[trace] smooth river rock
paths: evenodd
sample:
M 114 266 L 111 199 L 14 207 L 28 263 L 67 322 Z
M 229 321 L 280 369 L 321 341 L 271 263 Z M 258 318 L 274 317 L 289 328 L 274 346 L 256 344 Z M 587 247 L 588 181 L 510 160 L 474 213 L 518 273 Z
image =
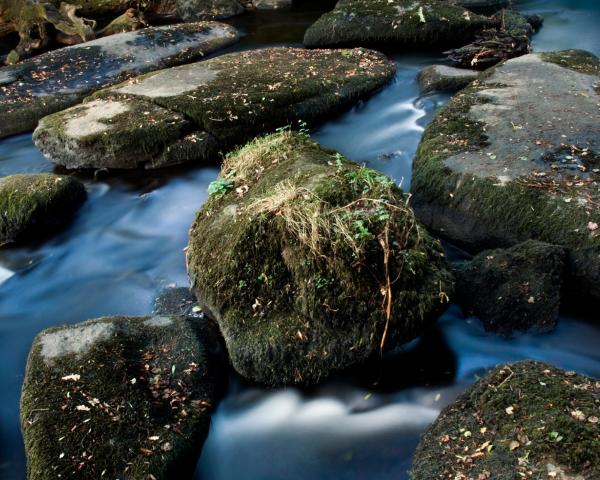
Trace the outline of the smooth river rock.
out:
M 508 249 L 486 250 L 471 260 L 454 266 L 454 271 L 456 278 L 456 300 L 469 313 L 474 313 L 482 322 L 486 330 L 505 335 L 526 331 L 545 332 L 553 330 L 558 321 L 565 262 L 565 253 L 563 248 L 534 240 L 529 240 Z
M 445 92 L 454 93 L 462 89 L 479 76 L 480 72 L 475 70 L 457 68 L 445 65 L 432 65 L 425 68 L 419 73 L 418 78 L 421 93 L 425 94 L 433 92 Z
M 156 27 L 114 35 L 74 46 L 56 50 L 15 65 L 0 68 L 0 138 L 32 130 L 37 126 L 39 119 L 46 115 L 75 105 L 92 92 L 123 81 L 135 75 L 196 60 L 208 54 L 236 42 L 239 35 L 234 28 L 218 22 L 199 22 L 172 26 Z
M 374 92 L 394 77 L 395 65 L 380 53 L 364 49 L 344 50 L 308 50 L 293 48 L 271 48 L 227 54 L 201 62 L 164 70 L 139 77 L 91 96 L 83 104 L 44 118 L 34 133 L 34 141 L 45 156 L 55 163 L 71 168 L 108 168 L 123 169 L 140 167 L 155 168 L 193 161 L 198 162 L 217 159 L 219 153 L 262 133 L 288 125 L 298 126 L 300 122 L 316 122 L 344 109 Z
M 165 480 L 191 477 L 209 427 L 211 413 L 219 398 L 228 374 L 224 351 L 218 331 L 210 322 L 182 317 L 158 316 L 137 318 L 119 317 L 104 318 L 45 330 L 36 337 L 29 355 L 21 399 L 21 423 L 28 463 L 28 480 L 67 478 L 96 480 L 100 479 Z
M 0 245 L 37 239 L 42 239 L 67 224 L 86 198 L 86 190 L 82 183 L 72 177 L 49 174 L 20 174 L 0 178 Z
M 209 188 L 210 197 L 197 216 L 190 233 L 187 263 L 192 287 L 205 314 L 217 320 L 225 339 L 233 366 L 245 378 L 268 385 L 314 384 L 332 372 L 356 364 L 411 340 L 423 332 L 452 294 L 453 280 L 441 247 L 417 222 L 403 192 L 388 177 L 347 160 L 335 152 L 321 148 L 306 135 L 284 132 L 256 139 L 226 159 L 219 177 Z
M 416 214 L 432 230 L 473 252 L 488 248 L 507 247 L 531 238 L 564 247 L 568 254 L 567 267 L 569 279 L 565 284 L 569 292 L 600 299 L 600 212 L 598 208 L 600 172 L 600 61 L 591 54 L 579 50 L 526 55 L 506 62 L 491 70 L 453 98 L 426 129 L 414 163 L 411 188 Z
M 472 40 L 476 34 L 485 28 L 492 26 L 494 22 L 486 17 L 478 15 L 463 8 L 444 1 L 428 0 L 340 0 L 333 11 L 325 14 L 307 30 L 303 43 L 308 47 L 355 46 L 382 46 L 401 50 L 416 49 L 426 50 L 435 47 L 444 47 L 462 45 Z
M 415 453 L 411 475 L 411 480 L 475 479 L 486 480 L 545 479 L 570 480 L 600 479 L 600 381 L 572 372 L 567 372 L 541 362 L 524 361 L 497 367 L 461 395 L 455 402 L 444 409 L 438 418 L 425 432 Z

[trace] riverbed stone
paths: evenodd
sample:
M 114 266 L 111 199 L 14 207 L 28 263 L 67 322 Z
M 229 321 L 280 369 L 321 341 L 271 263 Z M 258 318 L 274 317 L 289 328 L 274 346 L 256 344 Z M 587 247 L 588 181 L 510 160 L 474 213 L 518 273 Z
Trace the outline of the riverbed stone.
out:
M 0 138 L 32 130 L 43 116 L 75 105 L 92 92 L 123 81 L 135 75 L 200 59 L 204 56 L 237 41 L 238 35 L 234 28 L 218 22 L 199 22 L 172 26 L 156 27 L 114 35 L 82 44 L 53 51 L 16 65 L 0 68 L 0 115 L 3 120 L 0 126 Z
M 428 235 L 415 219 L 404 194 L 388 177 L 347 160 L 338 153 L 324 149 L 302 134 L 284 132 L 257 139 L 227 158 L 218 179 L 210 186 L 210 198 L 199 212 L 191 229 L 187 262 L 192 287 L 205 314 L 217 320 L 225 339 L 233 366 L 243 377 L 268 385 L 316 383 L 333 371 L 357 364 L 378 353 L 409 341 L 421 333 L 452 293 L 452 278 L 439 243 Z
M 256 9 L 261 10 L 275 10 L 288 9 L 292 7 L 292 0 L 254 0 L 253 5 Z
M 501 9 L 506 8 L 510 6 L 510 0 L 450 0 L 449 3 L 461 6 L 475 12 L 484 14 L 493 13 Z
M 245 9 L 240 1 L 236 0 L 176 0 L 177 16 L 186 21 L 214 19 L 226 19 L 243 13 Z
M 480 72 L 475 70 L 457 68 L 445 65 L 432 65 L 424 68 L 419 74 L 418 79 L 421 93 L 425 94 L 433 92 L 445 92 L 454 93 L 462 89 L 478 77 Z
M 426 129 L 414 162 L 411 188 L 416 214 L 428 227 L 470 251 L 477 252 L 488 248 L 507 247 L 529 239 L 534 239 L 562 246 L 568 253 L 567 268 L 569 278 L 565 285 L 570 293 L 600 299 L 600 213 L 598 209 L 600 170 L 600 87 L 600 60 L 591 54 L 579 50 L 531 54 L 510 60 L 494 68 L 453 98 Z
M 340 0 L 333 11 L 323 15 L 305 33 L 304 44 L 308 47 L 355 46 L 382 46 L 399 49 L 427 49 L 435 47 L 444 47 L 462 45 L 472 40 L 476 33 L 493 24 L 492 20 L 469 11 L 461 7 L 444 1 L 428 0 Z
M 438 418 L 425 432 L 415 453 L 411 475 L 411 480 L 427 480 L 452 478 L 510 480 L 517 478 L 555 478 L 565 480 L 594 479 L 600 476 L 600 382 L 588 377 L 559 369 L 541 362 L 524 361 L 497 367 L 461 395 L 455 402 L 444 409 Z
M 19 174 L 0 178 L 0 245 L 20 242 L 35 239 L 41 239 L 67 224 L 77 210 L 86 199 L 86 190 L 82 183 L 72 177 L 49 174 Z
M 204 61 L 148 74 L 99 92 L 89 98 L 83 104 L 44 118 L 34 133 L 34 142 L 45 156 L 55 163 L 71 168 L 157 168 L 191 161 L 200 162 L 217 158 L 220 151 L 226 151 L 255 136 L 288 125 L 300 126 L 299 122 L 316 122 L 342 110 L 374 92 L 394 77 L 395 65 L 383 55 L 366 49 L 342 50 L 307 50 L 295 48 L 267 48 L 224 55 Z
M 161 291 L 154 301 L 154 306 L 153 313 L 156 315 L 176 315 L 192 317 L 203 317 L 202 313 L 197 305 L 197 301 L 195 296 L 188 287 L 167 287 Z
M 35 338 L 28 360 L 21 400 L 21 423 L 28 463 L 28 478 L 32 480 L 54 478 L 96 479 L 100 478 L 165 479 L 191 477 L 209 427 L 211 413 L 219 398 L 227 372 L 224 350 L 216 327 L 208 321 L 174 316 L 149 317 L 108 317 L 77 324 L 57 327 L 43 331 Z
M 482 322 L 486 330 L 505 335 L 509 335 L 519 331 L 547 332 L 553 330 L 558 321 L 565 257 L 564 248 L 542 242 L 530 240 L 508 249 L 487 250 L 478 255 L 470 261 L 462 262 L 453 267 L 456 278 L 456 299 L 468 313 L 474 313 Z

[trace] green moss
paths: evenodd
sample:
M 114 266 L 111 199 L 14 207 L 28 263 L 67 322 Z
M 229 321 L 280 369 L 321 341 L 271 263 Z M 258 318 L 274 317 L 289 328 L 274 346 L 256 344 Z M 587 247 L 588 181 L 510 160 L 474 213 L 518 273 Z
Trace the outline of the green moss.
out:
M 43 238 L 49 233 L 64 225 L 87 197 L 84 186 L 74 178 L 49 174 L 29 174 L 8 176 L 0 179 L 0 244 L 15 242 L 36 238 Z
M 188 264 L 192 285 L 205 311 L 218 320 L 227 342 L 234 367 L 244 376 L 268 384 L 315 383 L 330 372 L 362 361 L 378 350 L 387 320 L 381 290 L 390 278 L 392 295 L 390 327 L 384 348 L 389 348 L 415 338 L 442 303 L 444 291 L 451 293 L 452 283 L 440 246 L 418 225 L 406 204 L 407 198 L 388 178 L 370 169 L 364 169 L 336 154 L 321 148 L 304 135 L 283 132 L 255 140 L 225 159 L 220 178 L 233 186 L 225 192 L 211 196 L 198 215 L 191 231 Z M 384 267 L 386 251 L 389 256 L 387 276 Z
M 367 46 L 372 45 L 383 45 L 401 48 L 411 48 L 415 46 L 426 49 L 441 46 L 450 46 L 466 42 L 473 38 L 476 33 L 493 24 L 492 20 L 465 10 L 464 8 L 437 1 L 387 0 L 341 0 L 333 11 L 325 14 L 307 30 L 304 40 L 305 45 L 311 47 L 355 45 Z
M 415 455 L 411 479 L 415 480 L 453 477 L 458 473 L 476 478 L 481 474 L 499 480 L 512 480 L 516 478 L 546 478 L 551 470 L 547 464 L 560 468 L 573 477 L 580 474 L 583 478 L 597 478 L 600 474 L 600 443 L 598 418 L 600 414 L 600 390 L 598 382 L 586 377 L 563 371 L 542 363 L 527 361 L 497 368 L 458 398 L 456 402 L 445 409 L 424 435 Z
M 166 479 L 191 475 L 203 441 L 208 431 L 210 413 L 218 398 L 226 374 L 216 329 L 205 321 L 176 317 L 155 319 L 157 326 L 146 325 L 148 318 L 115 317 L 99 319 L 74 326 L 57 327 L 43 332 L 35 341 L 29 357 L 21 402 L 22 427 L 28 459 L 28 478 L 32 480 L 53 477 L 87 479 L 109 478 Z M 99 327 L 111 328 L 110 334 L 98 339 L 78 353 L 71 337 L 77 329 Z M 49 358 L 44 346 L 50 335 L 62 335 L 71 342 L 63 347 L 68 352 Z
M 550 62 L 569 69 L 582 73 L 593 75 L 600 75 L 600 59 L 594 55 L 586 51 L 580 50 L 564 50 L 566 51 L 550 52 L 545 52 L 540 54 L 544 61 Z

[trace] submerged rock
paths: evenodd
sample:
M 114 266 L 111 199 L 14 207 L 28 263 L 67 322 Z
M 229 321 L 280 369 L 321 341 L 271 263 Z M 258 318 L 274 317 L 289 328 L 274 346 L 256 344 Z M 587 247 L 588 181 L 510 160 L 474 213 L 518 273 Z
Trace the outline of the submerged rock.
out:
M 259 10 L 272 10 L 287 9 L 292 7 L 292 0 L 254 0 L 252 3 L 255 8 Z
M 471 251 L 512 245 L 528 239 L 535 239 L 564 247 L 568 253 L 567 267 L 570 277 L 565 287 L 580 295 L 600 299 L 600 213 L 598 209 L 600 172 L 600 87 L 600 61 L 593 55 L 578 50 L 528 55 L 510 60 L 494 69 L 453 98 L 426 129 L 414 163 L 411 187 L 416 214 L 428 227 Z
M 161 292 L 154 302 L 154 314 L 159 315 L 181 315 L 191 317 L 201 317 L 202 315 L 197 305 L 197 301 L 193 293 L 186 287 L 168 287 Z
M 411 480 L 427 480 L 455 478 L 510 480 L 521 478 L 592 479 L 600 478 L 600 382 L 590 378 L 561 370 L 540 362 L 524 361 L 496 368 L 464 393 L 452 404 L 446 408 L 424 434 L 414 456 Z
M 416 221 L 403 193 L 390 179 L 379 173 L 347 161 L 339 154 L 322 148 L 303 135 L 284 132 L 255 140 L 226 159 L 219 179 L 211 185 L 209 200 L 200 211 L 191 230 L 187 261 L 192 287 L 205 313 L 218 321 L 235 369 L 246 378 L 266 384 L 315 383 L 333 371 L 357 364 L 383 349 L 391 348 L 415 338 L 427 327 L 429 317 L 440 309 L 452 289 L 451 275 L 441 248 Z
M 0 178 L 0 245 L 43 237 L 65 225 L 85 200 L 86 196 L 86 191 L 83 185 L 77 180 L 71 177 L 51 174 L 22 174 Z
M 16 65 L 0 68 L 0 115 L 3 121 L 0 125 L 0 138 L 34 129 L 41 117 L 77 104 L 87 95 L 97 90 L 123 81 L 135 75 L 199 59 L 205 55 L 235 42 L 238 37 L 235 29 L 222 23 L 202 22 L 181 25 L 151 28 L 114 35 L 79 45 L 53 51 Z
M 506 334 L 510 334 L 516 331 L 534 330 L 540 332 L 552 330 L 558 321 L 560 298 L 565 259 L 564 249 L 545 243 L 531 240 L 505 250 L 500 249 L 482 252 L 471 261 L 462 263 L 455 268 L 457 297 L 460 304 L 481 319 L 486 330 Z
M 475 70 L 457 68 L 444 65 L 432 65 L 425 68 L 419 73 L 418 80 L 421 93 L 425 94 L 437 91 L 454 93 L 464 88 L 479 76 L 480 72 Z
M 401 49 L 414 48 L 427 49 L 432 47 L 461 45 L 473 39 L 476 33 L 493 24 L 492 20 L 469 11 L 461 7 L 443 1 L 429 0 L 340 0 L 333 11 L 325 14 L 307 30 L 303 43 L 309 47 L 340 46 L 361 46 L 382 45 Z
M 258 134 L 301 121 L 314 122 L 339 111 L 372 93 L 390 80 L 395 72 L 394 64 L 382 54 L 364 49 L 311 51 L 291 48 L 272 48 L 228 54 L 197 63 L 152 73 L 97 93 L 81 105 L 44 118 L 33 135 L 36 145 L 51 161 L 69 168 L 155 168 L 193 161 L 199 162 L 216 157 L 220 151 L 226 151 Z
M 163 317 L 134 318 L 120 317 L 106 318 L 45 330 L 36 337 L 29 356 L 21 399 L 21 421 L 28 462 L 28 476 L 29 480 L 54 478 L 97 479 L 101 478 L 164 479 L 191 477 L 209 426 L 211 412 L 219 396 L 227 371 L 218 331 L 209 322 L 181 317 Z

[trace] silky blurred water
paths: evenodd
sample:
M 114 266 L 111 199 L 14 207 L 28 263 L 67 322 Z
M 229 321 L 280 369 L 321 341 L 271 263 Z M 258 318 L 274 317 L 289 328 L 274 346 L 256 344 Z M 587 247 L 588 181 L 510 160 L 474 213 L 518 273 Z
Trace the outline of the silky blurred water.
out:
M 550 334 L 503 339 L 485 333 L 476 319 L 464 319 L 459 309 L 452 307 L 427 335 L 386 359 L 381 365 L 340 375 L 313 390 L 286 389 L 266 390 L 251 386 L 232 374 L 231 388 L 213 418 L 211 430 L 198 467 L 197 477 L 207 480 L 334 479 L 404 479 L 420 433 L 450 401 L 487 368 L 502 362 L 526 358 L 545 360 L 561 367 L 600 377 L 600 329 L 593 319 L 562 318 L 557 330 Z M 46 327 L 112 314 L 149 314 L 154 296 L 168 284 L 187 285 L 183 251 L 194 214 L 207 197 L 207 186 L 218 175 L 218 166 L 190 167 L 155 173 L 133 173 L 119 176 L 83 177 L 90 196 L 68 229 L 44 243 L 0 250 L 0 480 L 25 478 L 25 462 L 18 421 L 18 403 L 26 358 L 33 336 Z M 425 125 L 448 98 L 443 95 L 419 96 L 415 77 L 420 68 L 441 59 L 432 54 L 397 56 L 398 73 L 394 82 L 370 99 L 313 131 L 313 138 L 356 161 L 365 162 L 409 186 L 412 159 Z M 546 25 L 533 41 L 536 49 L 586 48 L 600 54 L 600 3 L 583 1 L 519 1 L 520 8 L 545 15 Z M 238 49 L 269 45 L 300 45 L 303 30 L 318 16 L 318 6 L 288 13 L 248 15 L 234 21 L 244 36 Z M 0 141 L 0 176 L 25 172 L 52 171 L 53 167 L 34 148 L 29 134 Z

